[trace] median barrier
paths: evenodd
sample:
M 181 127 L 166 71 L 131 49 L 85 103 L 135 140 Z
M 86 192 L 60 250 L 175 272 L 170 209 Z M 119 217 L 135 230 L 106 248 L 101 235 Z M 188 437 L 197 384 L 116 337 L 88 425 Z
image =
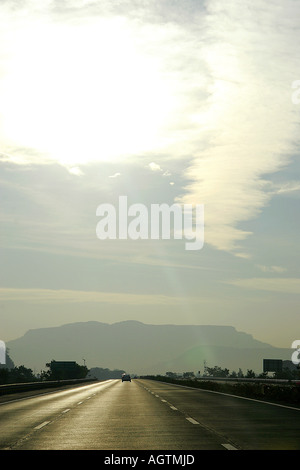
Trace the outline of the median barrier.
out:
M 0 396 L 8 394 L 25 392 L 28 391 L 45 389 L 52 388 L 58 388 L 62 386 L 81 384 L 92 382 L 96 381 L 96 379 L 71 379 L 67 380 L 50 381 L 34 382 L 8 384 L 0 385 Z

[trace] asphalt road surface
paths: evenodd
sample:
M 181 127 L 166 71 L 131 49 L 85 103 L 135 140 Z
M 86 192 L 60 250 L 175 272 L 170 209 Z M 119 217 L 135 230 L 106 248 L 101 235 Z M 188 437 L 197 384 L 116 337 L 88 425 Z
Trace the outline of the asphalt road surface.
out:
M 172 451 L 189 450 L 300 450 L 300 408 L 292 406 L 280 406 L 243 398 L 168 384 L 156 381 L 135 379 L 130 382 L 123 382 L 119 380 L 110 380 L 64 390 L 54 391 L 21 398 L 12 396 L 2 397 L 0 404 L 0 449 L 25 450 L 166 450 Z

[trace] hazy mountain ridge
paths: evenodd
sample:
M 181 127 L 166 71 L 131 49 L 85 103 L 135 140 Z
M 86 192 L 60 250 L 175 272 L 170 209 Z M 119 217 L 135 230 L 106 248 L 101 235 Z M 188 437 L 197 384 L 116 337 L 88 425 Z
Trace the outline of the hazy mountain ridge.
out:
M 232 370 L 251 368 L 260 372 L 262 368 L 262 358 L 268 358 L 291 359 L 291 350 L 279 349 L 255 339 L 249 334 L 237 331 L 233 326 L 196 325 L 152 325 L 130 320 L 111 324 L 93 321 L 81 322 L 66 324 L 61 326 L 28 330 L 23 337 L 7 342 L 12 360 L 17 365 L 24 365 L 38 372 L 46 369 L 46 364 L 52 360 L 74 360 L 83 365 L 84 360 L 88 368 L 99 367 L 114 369 L 121 369 L 140 374 L 149 373 L 164 373 L 168 370 L 178 371 L 189 370 L 203 370 L 203 363 L 205 359 L 208 366 L 215 366 L 226 367 Z

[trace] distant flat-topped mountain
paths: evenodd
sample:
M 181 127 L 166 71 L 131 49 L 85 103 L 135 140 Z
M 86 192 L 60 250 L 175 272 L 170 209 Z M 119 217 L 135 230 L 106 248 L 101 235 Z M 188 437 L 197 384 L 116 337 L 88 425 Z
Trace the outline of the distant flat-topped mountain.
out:
M 85 322 L 66 324 L 61 326 L 29 330 L 24 336 L 7 343 L 10 355 L 16 366 L 21 365 L 33 369 L 36 373 L 42 370 L 46 370 L 46 364 L 53 360 L 74 360 L 79 364 L 86 364 L 88 368 L 97 367 L 107 368 L 112 370 L 119 369 L 138 374 L 157 374 L 169 371 L 177 372 L 190 371 L 203 371 L 204 359 L 209 367 L 219 366 L 223 368 L 227 367 L 230 371 L 236 371 L 240 368 L 244 371 L 251 369 L 258 373 L 262 372 L 262 362 L 264 358 L 290 360 L 292 351 L 288 349 L 275 348 L 268 344 L 256 340 L 249 334 L 237 331 L 234 327 L 228 326 L 194 325 L 156 325 L 146 324 L 136 321 L 127 321 L 111 324 L 92 321 Z

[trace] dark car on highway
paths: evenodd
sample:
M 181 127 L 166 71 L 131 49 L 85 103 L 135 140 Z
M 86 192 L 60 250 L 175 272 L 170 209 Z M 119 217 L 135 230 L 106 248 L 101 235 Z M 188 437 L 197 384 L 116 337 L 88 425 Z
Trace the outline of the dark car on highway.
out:
M 122 382 L 125 381 L 130 381 L 131 383 L 131 378 L 129 374 L 123 374 L 122 377 Z

